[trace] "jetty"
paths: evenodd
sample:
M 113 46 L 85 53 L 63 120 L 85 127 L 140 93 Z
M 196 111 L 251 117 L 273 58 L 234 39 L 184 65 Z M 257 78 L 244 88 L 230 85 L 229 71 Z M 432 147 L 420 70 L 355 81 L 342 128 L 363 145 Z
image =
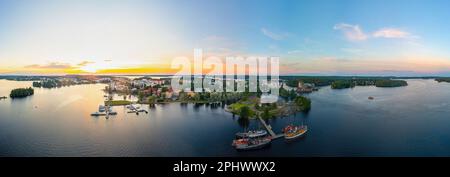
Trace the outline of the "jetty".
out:
M 138 114 L 140 112 L 145 112 L 147 115 L 148 113 L 149 112 L 143 109 L 138 108 L 134 106 L 131 104 L 126 107 L 131 111 L 128 111 L 128 113 L 134 113 Z
M 271 126 L 266 123 L 261 117 L 258 117 L 258 119 L 259 119 L 261 123 L 269 133 L 272 137 L 272 139 L 276 139 L 284 137 L 284 133 L 278 134 L 277 134 L 273 131 Z

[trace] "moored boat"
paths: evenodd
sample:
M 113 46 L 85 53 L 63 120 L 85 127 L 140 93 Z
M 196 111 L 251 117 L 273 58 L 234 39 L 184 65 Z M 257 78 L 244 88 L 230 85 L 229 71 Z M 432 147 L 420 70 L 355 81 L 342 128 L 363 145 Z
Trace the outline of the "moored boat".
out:
M 283 131 L 285 135 L 285 139 L 288 140 L 294 139 L 300 137 L 302 137 L 308 130 L 307 126 L 301 125 L 303 126 L 298 126 L 288 125 Z
M 100 116 L 105 115 L 105 113 L 95 112 L 90 115 L 92 116 Z
M 262 138 L 246 138 L 234 140 L 232 146 L 233 146 L 237 149 L 235 150 L 254 150 L 263 148 L 267 146 L 271 143 L 271 137 L 266 137 Z
M 99 105 L 98 111 L 101 112 L 105 112 L 106 109 L 105 106 L 101 105 Z
M 241 138 L 253 138 L 265 136 L 267 135 L 267 131 L 265 130 L 252 130 L 254 131 L 242 132 L 236 133 L 236 137 Z
M 91 112 L 91 116 L 96 116 L 94 117 L 102 116 L 106 116 L 106 113 L 96 112 L 92 113 Z M 111 111 L 112 112 L 108 112 L 108 115 L 117 115 L 117 112 Z

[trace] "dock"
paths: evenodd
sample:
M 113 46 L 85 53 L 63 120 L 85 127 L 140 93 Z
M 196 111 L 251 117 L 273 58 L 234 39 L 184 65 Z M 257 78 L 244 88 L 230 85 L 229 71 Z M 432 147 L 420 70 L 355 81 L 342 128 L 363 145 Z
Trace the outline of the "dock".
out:
M 272 139 L 276 139 L 284 137 L 284 134 L 283 133 L 279 134 L 277 134 L 273 131 L 271 126 L 266 123 L 261 117 L 258 117 L 258 119 L 259 119 L 261 123 L 269 133 L 272 137 Z
M 148 113 L 149 112 L 143 109 L 138 109 L 132 105 L 130 104 L 128 108 L 128 109 L 132 110 L 127 112 L 130 113 L 137 113 L 138 114 L 140 112 L 145 112 L 147 115 Z

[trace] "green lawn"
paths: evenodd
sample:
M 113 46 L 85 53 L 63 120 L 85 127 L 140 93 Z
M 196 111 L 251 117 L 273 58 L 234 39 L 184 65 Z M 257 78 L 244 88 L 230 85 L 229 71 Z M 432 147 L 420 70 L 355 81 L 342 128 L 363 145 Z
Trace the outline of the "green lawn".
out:
M 111 101 L 105 101 L 105 105 L 114 106 L 128 105 L 132 103 L 131 101 L 123 100 L 115 100 Z

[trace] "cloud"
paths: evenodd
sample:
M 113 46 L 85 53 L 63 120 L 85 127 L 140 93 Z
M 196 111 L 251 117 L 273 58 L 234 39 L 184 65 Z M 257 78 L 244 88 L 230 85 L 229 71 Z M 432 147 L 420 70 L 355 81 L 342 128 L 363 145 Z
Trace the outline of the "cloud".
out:
M 408 38 L 412 38 L 415 36 L 413 36 L 409 33 L 398 29 L 390 28 L 383 28 L 373 33 L 373 37 L 378 38 L 401 38 L 405 39 Z
M 298 50 L 293 50 L 286 52 L 289 54 L 294 54 L 301 53 L 304 51 Z
M 201 40 L 199 46 L 197 47 L 203 48 L 205 53 L 208 53 L 208 55 L 221 56 L 225 56 L 234 55 L 245 49 L 245 44 L 241 41 L 230 38 L 224 36 L 216 35 L 209 35 L 211 36 L 207 36 Z
M 266 36 L 274 40 L 282 40 L 288 37 L 289 35 L 290 34 L 286 33 L 281 34 L 275 33 L 266 29 L 267 28 L 261 28 L 261 32 Z
M 46 65 L 42 65 L 34 64 L 26 66 L 23 68 L 32 69 L 69 69 L 73 68 L 70 64 L 64 63 L 52 62 Z
M 76 65 L 82 67 L 84 66 L 95 63 L 96 62 L 88 61 L 83 61 L 80 63 Z
M 342 51 L 349 53 L 356 54 L 360 54 L 364 52 L 364 50 L 356 48 L 341 48 Z
M 399 29 L 393 28 L 382 28 L 372 33 L 366 34 L 359 25 L 355 25 L 343 23 L 341 23 L 334 26 L 334 30 L 338 30 L 342 31 L 347 39 L 351 41 L 362 41 L 366 40 L 370 38 L 378 38 L 399 39 L 410 39 L 417 38 L 417 36 L 415 36 L 408 32 Z
M 368 39 L 368 35 L 366 35 L 363 31 L 359 26 L 360 25 L 354 25 L 342 23 L 335 25 L 334 28 L 335 30 L 339 30 L 343 32 L 346 38 L 351 41 L 362 41 Z

